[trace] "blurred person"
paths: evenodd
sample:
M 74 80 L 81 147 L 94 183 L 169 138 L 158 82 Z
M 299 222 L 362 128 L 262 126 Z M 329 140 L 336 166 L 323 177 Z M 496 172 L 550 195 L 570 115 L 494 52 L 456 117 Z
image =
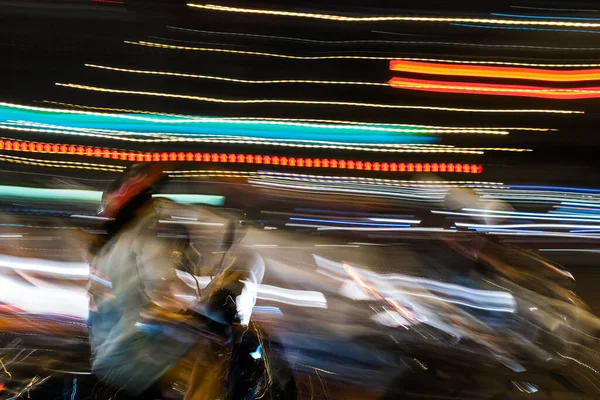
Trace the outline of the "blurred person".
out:
M 156 164 L 135 164 L 129 167 L 103 193 L 101 215 L 107 219 L 104 228 L 106 234 L 97 236 L 90 247 L 93 257 L 89 287 L 90 299 L 90 341 L 92 352 L 92 370 L 101 381 L 140 398 L 162 398 L 161 390 L 183 374 L 184 366 L 189 366 L 191 357 L 195 364 L 186 399 L 219 398 L 227 363 L 226 351 L 219 351 L 206 342 L 201 342 L 192 330 L 181 328 L 190 320 L 189 309 L 224 325 L 247 323 L 249 316 L 237 310 L 252 308 L 254 299 L 251 283 L 261 281 L 264 267 L 254 254 L 244 254 L 232 244 L 238 239 L 235 224 L 229 217 L 220 219 L 226 222 L 205 224 L 220 226 L 220 251 L 221 257 L 213 262 L 220 271 L 211 271 L 210 276 L 217 275 L 200 294 L 199 284 L 193 289 L 177 276 L 177 268 L 195 274 L 195 266 L 186 269 L 183 253 L 190 244 L 165 239 L 158 234 L 158 225 L 164 217 L 179 209 L 186 209 L 193 214 L 197 208 L 175 204 L 165 199 L 153 198 L 153 188 L 165 180 L 161 165 Z M 242 296 L 248 289 L 241 279 L 250 282 L 250 293 Z M 207 212 L 212 219 L 220 217 Z M 252 270 L 248 263 L 259 267 Z M 146 323 L 159 320 L 162 324 Z
M 572 298 L 572 293 L 567 289 L 574 281 L 572 275 L 560 267 L 552 264 L 540 256 L 520 247 L 506 244 L 501 242 L 498 236 L 487 234 L 480 234 L 472 236 L 468 242 L 450 241 L 451 247 L 476 262 L 479 272 L 497 274 L 511 281 L 545 295 Z M 451 211 L 460 211 L 470 208 L 479 208 L 490 212 L 481 214 L 481 221 L 476 221 L 488 225 L 501 225 L 505 220 L 492 212 L 506 212 L 514 211 L 513 207 L 509 204 L 500 200 L 482 202 L 479 195 L 472 189 L 462 188 L 454 188 L 449 190 L 444 200 L 444 209 Z M 494 214 L 494 219 L 488 216 Z

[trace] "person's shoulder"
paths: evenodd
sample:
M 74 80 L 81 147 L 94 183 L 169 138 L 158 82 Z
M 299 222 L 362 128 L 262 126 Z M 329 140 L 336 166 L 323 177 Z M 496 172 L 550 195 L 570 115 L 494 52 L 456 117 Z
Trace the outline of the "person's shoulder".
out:
M 153 201 L 152 206 L 154 214 L 160 219 L 165 219 L 180 218 L 184 220 L 187 218 L 195 218 L 203 214 L 211 214 L 209 207 L 197 204 L 185 204 L 176 202 L 166 198 L 155 198 Z

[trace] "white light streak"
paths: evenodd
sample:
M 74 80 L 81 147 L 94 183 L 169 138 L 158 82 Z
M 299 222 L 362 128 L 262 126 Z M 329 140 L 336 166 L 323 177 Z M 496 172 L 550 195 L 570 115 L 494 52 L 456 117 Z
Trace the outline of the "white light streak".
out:
M 522 219 L 525 219 L 529 220 L 533 219 L 538 220 L 561 221 L 586 222 L 600 222 L 600 218 L 565 218 L 557 216 L 548 216 L 520 215 L 523 214 L 532 214 L 530 213 L 521 213 L 509 214 L 509 213 L 498 215 L 486 214 L 493 211 L 482 211 L 482 213 L 468 213 L 456 212 L 444 211 L 432 210 L 431 212 L 434 214 L 444 215 L 463 216 L 482 218 Z
M 89 299 L 87 293 L 84 289 L 50 288 L 46 287 L 42 288 L 23 284 L 14 280 L 4 277 L 0 277 L 0 302 L 18 307 L 28 313 L 50 315 L 68 315 L 80 318 L 82 320 L 87 320 L 89 313 Z
M 570 27 L 600 28 L 600 23 L 580 22 L 573 22 L 541 20 L 533 21 L 528 20 L 512 19 L 482 18 L 446 17 L 404 16 L 349 16 L 326 14 L 289 11 L 266 9 L 256 9 L 236 7 L 230 7 L 211 4 L 200 4 L 188 3 L 187 6 L 202 9 L 214 11 L 247 14 L 269 15 L 287 17 L 315 19 L 342 22 L 426 22 L 439 23 L 443 22 L 474 23 L 479 23 L 499 25 L 551 26 Z
M 600 253 L 600 249 L 571 249 L 565 248 L 561 249 L 555 248 L 550 248 L 546 249 L 539 249 L 539 251 L 544 252 L 575 252 L 594 253 Z
M 179 220 L 171 221 L 173 220 L 159 220 L 159 223 L 172 224 L 182 224 L 191 225 L 212 226 L 224 226 L 224 224 L 222 223 L 202 222 L 198 221 L 184 220 L 183 221 Z
M 562 224 L 517 224 L 495 225 L 480 224 L 466 223 L 456 222 L 455 224 L 456 226 L 465 227 L 480 228 L 489 229 L 511 229 L 534 228 L 539 228 L 562 229 L 600 229 L 600 225 L 584 225 Z
M 89 268 L 86 263 L 74 262 L 64 262 L 54 261 L 32 258 L 23 258 L 0 254 L 0 268 L 10 269 L 20 271 L 36 272 L 53 275 L 83 279 L 87 279 L 89 274 Z
M 369 220 L 377 222 L 401 223 L 414 224 L 420 224 L 421 220 L 398 219 L 388 218 L 369 218 Z

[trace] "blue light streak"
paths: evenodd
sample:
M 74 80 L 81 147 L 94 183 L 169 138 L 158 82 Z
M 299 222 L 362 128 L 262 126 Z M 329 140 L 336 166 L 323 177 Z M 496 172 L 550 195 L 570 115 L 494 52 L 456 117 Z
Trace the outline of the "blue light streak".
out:
M 536 31 L 564 32 L 579 33 L 590 33 L 599 34 L 600 31 L 580 30 L 563 29 L 541 28 L 520 27 L 498 26 L 481 25 L 467 24 L 452 23 L 449 25 L 475 28 L 492 29 L 517 30 Z
M 562 20 L 585 21 L 600 21 L 600 18 L 591 18 L 573 17 L 551 16 L 530 15 L 514 14 L 495 13 L 491 13 L 492 16 L 502 17 L 517 18 L 534 19 L 557 20 Z
M 496 232 L 503 232 L 522 233 L 544 233 L 544 231 L 534 230 L 511 229 L 503 228 L 486 228 L 472 227 L 468 227 L 469 230 L 474 230 L 480 232 L 489 232 L 487 231 Z
M 575 202 L 562 202 L 559 204 L 564 205 L 578 207 L 596 207 L 596 208 L 600 207 L 600 203 L 595 203 Z

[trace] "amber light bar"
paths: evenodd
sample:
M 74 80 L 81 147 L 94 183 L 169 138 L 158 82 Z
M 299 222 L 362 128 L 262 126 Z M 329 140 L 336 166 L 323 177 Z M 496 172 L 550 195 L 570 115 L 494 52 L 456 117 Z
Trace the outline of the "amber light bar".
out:
M 359 160 L 348 160 L 328 158 L 291 157 L 271 155 L 226 153 L 194 152 L 148 152 L 128 151 L 70 144 L 56 144 L 15 140 L 0 140 L 0 150 L 84 156 L 127 161 L 175 161 L 254 164 L 310 168 L 323 168 L 390 172 L 441 172 L 478 174 L 482 172 L 482 166 L 478 164 L 451 163 L 375 162 Z

